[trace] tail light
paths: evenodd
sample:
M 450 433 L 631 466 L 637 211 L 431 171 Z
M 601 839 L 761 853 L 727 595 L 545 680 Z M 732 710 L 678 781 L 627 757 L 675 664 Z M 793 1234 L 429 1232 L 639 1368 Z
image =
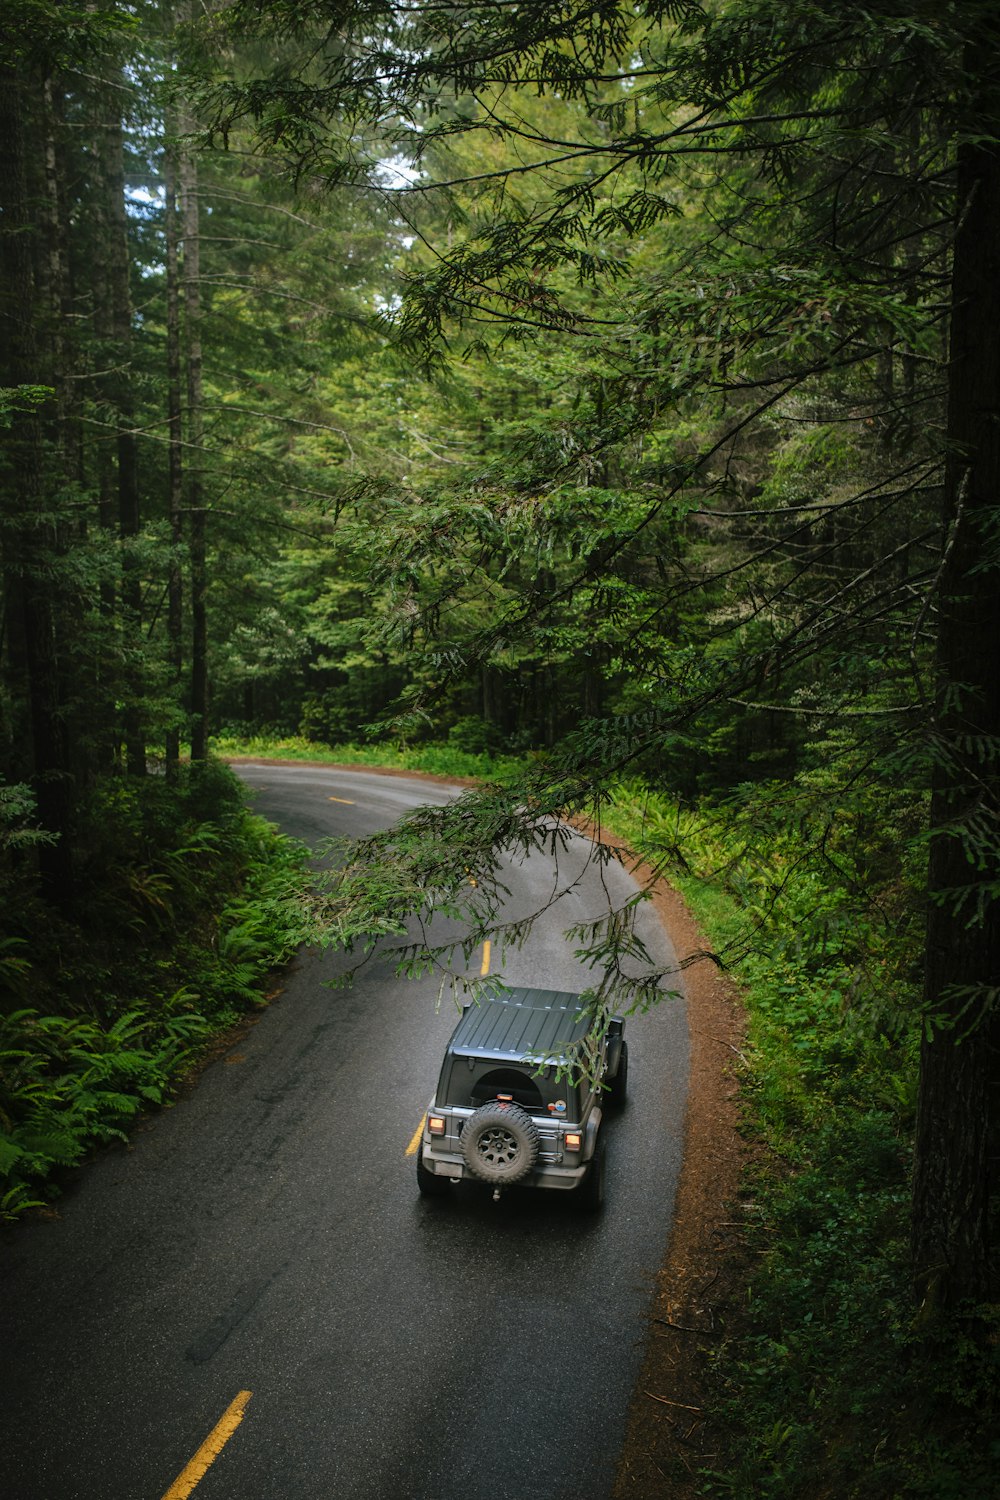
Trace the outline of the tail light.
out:
M 427 1122 L 429 1133 L 433 1136 L 443 1136 L 446 1132 L 446 1123 L 444 1117 L 429 1113 Z
M 567 1132 L 564 1137 L 564 1145 L 566 1150 L 573 1151 L 580 1151 L 582 1144 L 582 1132 Z

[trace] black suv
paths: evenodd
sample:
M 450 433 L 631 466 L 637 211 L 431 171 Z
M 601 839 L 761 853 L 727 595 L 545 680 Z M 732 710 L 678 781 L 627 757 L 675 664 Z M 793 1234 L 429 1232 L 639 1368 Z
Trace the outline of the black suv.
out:
M 452 1183 L 467 1177 L 493 1186 L 495 1196 L 513 1184 L 576 1191 L 582 1207 L 597 1210 L 603 1199 L 606 1148 L 601 1127 L 605 1107 L 623 1105 L 627 1086 L 628 1051 L 621 1017 L 606 1017 L 602 1025 L 585 1009 L 579 994 L 517 987 L 467 1006 L 448 1044 L 436 1093 L 427 1111 L 417 1162 L 418 1187 L 426 1196 L 447 1194 Z

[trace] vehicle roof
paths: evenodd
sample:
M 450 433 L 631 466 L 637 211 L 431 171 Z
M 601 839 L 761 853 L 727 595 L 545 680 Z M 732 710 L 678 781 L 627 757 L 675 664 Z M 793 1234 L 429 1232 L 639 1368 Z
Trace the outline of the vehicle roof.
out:
M 581 995 L 571 992 L 525 988 L 512 988 L 501 994 L 493 995 L 467 1007 L 451 1039 L 448 1050 L 454 1055 L 466 1057 L 564 1062 L 569 1060 L 570 1051 L 592 1027 L 592 1017 L 581 1013 Z

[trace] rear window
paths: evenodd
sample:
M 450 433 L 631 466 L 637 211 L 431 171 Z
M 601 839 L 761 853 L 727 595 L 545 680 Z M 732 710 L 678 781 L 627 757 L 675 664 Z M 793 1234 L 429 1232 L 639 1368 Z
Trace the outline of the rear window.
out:
M 556 1079 L 554 1068 L 548 1067 L 536 1072 L 528 1063 L 522 1068 L 505 1067 L 493 1060 L 484 1060 L 450 1055 L 444 1062 L 436 1102 L 441 1106 L 475 1108 L 501 1094 L 508 1094 L 520 1105 L 531 1113 L 575 1120 L 580 1116 L 579 1087 L 568 1078 Z M 564 1109 L 549 1108 L 560 1104 L 565 1105 Z

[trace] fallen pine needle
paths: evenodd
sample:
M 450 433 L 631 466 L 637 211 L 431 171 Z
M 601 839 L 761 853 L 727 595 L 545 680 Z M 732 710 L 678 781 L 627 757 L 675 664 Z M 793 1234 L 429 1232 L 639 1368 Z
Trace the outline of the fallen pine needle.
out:
M 666 1318 L 656 1316 L 653 1320 L 655 1322 L 679 1331 L 683 1331 L 695 1334 L 706 1334 L 714 1331 L 713 1328 L 702 1329 L 689 1325 L 683 1325 Z
M 646 1391 L 645 1393 L 650 1399 L 674 1408 L 700 1414 L 702 1408 L 675 1402 L 651 1392 Z

